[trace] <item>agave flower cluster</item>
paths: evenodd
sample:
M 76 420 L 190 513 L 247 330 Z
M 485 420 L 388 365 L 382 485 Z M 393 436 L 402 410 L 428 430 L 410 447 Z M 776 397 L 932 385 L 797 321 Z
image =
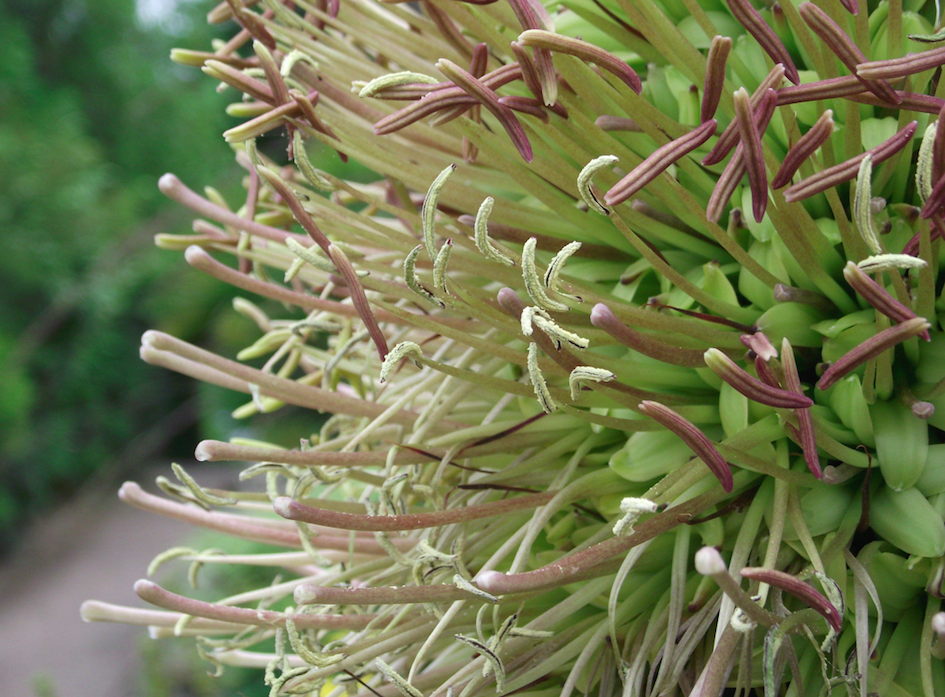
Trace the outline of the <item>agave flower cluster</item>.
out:
M 746 0 L 428 0 L 408 5 L 364 0 L 226 0 L 209 18 L 237 26 L 232 39 L 207 53 L 179 50 L 172 56 L 239 94 L 229 112 L 246 120 L 224 134 L 246 174 L 246 200 L 229 204 L 212 190 L 203 197 L 169 174 L 159 182 L 165 194 L 198 213 L 193 235 L 159 236 L 160 246 L 183 250 L 191 266 L 245 292 L 234 308 L 258 326 L 262 337 L 233 360 L 155 331 L 144 334 L 144 360 L 250 396 L 237 417 L 294 407 L 333 415 L 296 450 L 249 440 L 201 442 L 197 460 L 251 462 L 243 477 L 265 477 L 265 493 L 207 491 L 178 466 L 165 499 L 126 483 L 119 495 L 134 506 L 268 546 L 256 556 L 175 548 L 154 560 L 272 567 L 274 584 L 214 602 L 197 601 L 141 580 L 134 590 L 158 611 L 87 602 L 84 617 L 149 625 L 154 636 L 194 635 L 200 653 L 215 664 L 262 667 L 273 694 L 424 696 L 509 694 L 692 695 L 945 694 L 945 615 L 939 613 L 945 575 L 945 351 L 939 269 L 945 224 L 945 96 L 943 35 L 933 2 L 782 2 L 758 10 Z M 377 173 L 371 185 L 348 182 L 318 169 L 308 155 L 321 143 Z M 254 139 L 271 130 L 289 134 L 288 166 L 262 156 Z

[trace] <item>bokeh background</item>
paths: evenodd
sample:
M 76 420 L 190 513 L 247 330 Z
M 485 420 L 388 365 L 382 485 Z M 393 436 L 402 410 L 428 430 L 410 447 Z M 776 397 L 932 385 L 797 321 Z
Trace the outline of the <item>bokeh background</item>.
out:
M 161 196 L 155 183 L 168 170 L 195 188 L 210 184 L 239 206 L 242 196 L 238 170 L 220 133 L 235 123 L 224 112 L 233 95 L 218 94 L 200 70 L 173 65 L 167 56 L 174 46 L 208 50 L 214 38 L 228 38 L 229 27 L 209 27 L 204 18 L 215 2 L 188 0 L 0 0 L 0 692 L 8 697 L 86 697 L 267 694 L 258 676 L 229 671 L 222 678 L 210 679 L 191 642 L 150 642 L 142 629 L 80 623 L 77 604 L 84 597 L 134 603 L 131 587 L 153 555 L 173 544 L 212 546 L 213 540 L 196 540 L 181 526 L 122 509 L 113 496 L 122 479 L 151 480 L 174 460 L 193 465 L 193 446 L 203 437 L 226 437 L 233 432 L 232 410 L 246 400 L 142 364 L 137 355 L 142 332 L 153 327 L 230 355 L 253 339 L 249 324 L 229 310 L 232 292 L 189 268 L 180 254 L 155 249 L 155 233 L 187 231 L 192 216 Z M 237 581 L 209 573 L 204 587 L 224 587 Z M 283 421 L 274 417 L 255 428 L 278 430 Z M 225 479 L 233 473 L 208 473 Z

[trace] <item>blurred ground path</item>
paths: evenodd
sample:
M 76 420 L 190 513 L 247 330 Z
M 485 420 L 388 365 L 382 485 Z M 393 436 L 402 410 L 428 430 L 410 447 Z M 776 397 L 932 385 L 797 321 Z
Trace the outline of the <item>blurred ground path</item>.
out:
M 185 542 L 192 528 L 182 523 L 152 515 L 120 503 L 113 491 L 86 491 L 33 526 L 20 549 L 0 566 L 0 693 L 5 697 L 131 697 L 139 695 L 139 645 L 146 636 L 146 629 L 109 623 L 84 623 L 78 614 L 82 601 L 92 598 L 118 604 L 144 606 L 132 591 L 133 582 L 144 577 L 147 565 L 158 552 Z M 205 485 L 218 486 L 230 476 L 225 471 L 197 466 L 191 470 Z M 137 479 L 152 491 L 154 474 L 170 474 L 168 466 L 164 466 Z M 38 677 L 43 687 L 36 691 Z

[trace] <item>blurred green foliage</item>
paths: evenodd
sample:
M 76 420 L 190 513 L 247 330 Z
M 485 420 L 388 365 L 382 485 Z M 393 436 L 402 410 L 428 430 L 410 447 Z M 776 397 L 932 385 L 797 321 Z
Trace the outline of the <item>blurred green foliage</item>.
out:
M 180 2 L 170 24 L 143 26 L 133 0 L 8 0 L 0 5 L 0 347 L 0 552 L 12 539 L 14 526 L 66 495 L 103 465 L 114 471 L 168 451 L 176 436 L 193 425 L 196 413 L 190 381 L 143 364 L 138 358 L 139 335 L 149 327 L 168 328 L 184 338 L 200 341 L 214 309 L 230 298 L 225 288 L 189 270 L 179 255 L 154 250 L 153 234 L 188 226 L 188 214 L 162 198 L 155 185 L 160 174 L 172 170 L 188 183 L 212 183 L 224 190 L 236 184 L 231 154 L 219 134 L 233 123 L 224 113 L 225 97 L 214 92 L 200 71 L 176 66 L 167 57 L 172 46 L 206 48 L 215 34 L 202 18 L 207 6 Z M 193 437 L 180 440 L 192 449 Z M 235 179 L 221 182 L 221 172 Z

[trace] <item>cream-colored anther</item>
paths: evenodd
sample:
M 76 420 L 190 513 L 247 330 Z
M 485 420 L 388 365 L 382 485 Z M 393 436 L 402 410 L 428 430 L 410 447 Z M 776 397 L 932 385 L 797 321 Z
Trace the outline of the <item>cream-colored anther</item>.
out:
M 537 244 L 537 239 L 533 237 L 527 240 L 523 247 L 522 258 L 522 271 L 523 279 L 527 293 L 538 306 L 549 312 L 564 312 L 570 309 L 567 305 L 550 298 L 545 291 L 541 276 L 538 272 L 535 256 Z
M 428 190 L 421 208 L 421 216 L 423 235 L 428 255 L 434 261 L 436 252 L 435 241 L 435 219 L 438 197 L 446 182 L 456 168 L 456 164 L 451 164 L 437 175 Z
M 527 357 L 527 366 L 530 379 L 537 398 L 543 410 L 547 413 L 552 413 L 558 409 L 554 402 L 543 374 L 538 364 L 539 350 L 538 345 L 530 342 Z
M 508 266 L 515 266 L 514 260 L 495 246 L 491 241 L 488 234 L 488 219 L 494 206 L 494 199 L 488 196 L 482 203 L 478 211 L 474 225 L 475 235 L 475 243 L 480 252 L 489 259 L 498 263 Z
M 405 341 L 396 345 L 388 354 L 385 358 L 380 370 L 379 382 L 384 383 L 392 370 L 396 368 L 403 359 L 409 356 L 413 356 L 414 360 L 418 367 L 422 366 L 418 359 L 423 357 L 422 349 L 416 343 L 409 341 Z
M 571 372 L 569 376 L 569 384 L 572 401 L 577 401 L 580 397 L 582 384 L 586 382 L 594 382 L 598 383 L 612 381 L 616 377 L 611 371 L 604 369 L 591 366 L 577 366 Z
M 604 155 L 593 159 L 582 169 L 577 178 L 577 184 L 578 192 L 589 208 L 603 215 L 609 215 L 609 211 L 598 200 L 593 193 L 591 189 L 592 178 L 596 173 L 613 165 L 620 160 L 618 157 L 611 155 Z

